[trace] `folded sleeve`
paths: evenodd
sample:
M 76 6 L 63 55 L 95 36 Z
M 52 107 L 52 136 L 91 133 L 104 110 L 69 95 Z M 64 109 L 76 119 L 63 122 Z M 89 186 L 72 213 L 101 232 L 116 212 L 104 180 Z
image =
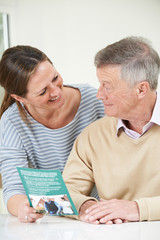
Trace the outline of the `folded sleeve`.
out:
M 158 197 L 144 198 L 143 198 L 136 200 L 136 201 L 138 205 L 140 214 L 140 221 L 155 221 L 160 220 L 160 196 L 156 196 Z

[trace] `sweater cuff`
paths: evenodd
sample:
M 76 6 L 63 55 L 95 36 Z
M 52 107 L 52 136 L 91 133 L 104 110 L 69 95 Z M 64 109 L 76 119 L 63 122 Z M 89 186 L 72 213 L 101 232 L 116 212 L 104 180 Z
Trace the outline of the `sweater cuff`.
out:
M 90 200 L 98 201 L 98 200 L 92 197 L 87 197 L 83 195 L 79 195 L 78 198 L 76 195 L 75 199 L 73 193 L 72 195 L 72 199 L 75 205 L 78 212 L 79 212 L 79 210 L 82 204 L 87 201 Z
M 146 199 L 138 199 L 140 200 L 135 200 L 138 205 L 139 209 L 140 217 L 140 221 L 144 221 L 149 219 L 149 213 L 147 204 L 145 200 Z

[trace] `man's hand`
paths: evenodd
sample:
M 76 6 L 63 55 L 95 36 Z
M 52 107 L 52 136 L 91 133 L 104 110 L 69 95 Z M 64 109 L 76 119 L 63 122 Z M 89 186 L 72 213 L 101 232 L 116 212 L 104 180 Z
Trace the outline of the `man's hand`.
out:
M 90 221 L 85 218 L 86 216 L 86 210 L 90 208 L 91 206 L 96 204 L 97 202 L 93 200 L 89 200 L 85 202 L 81 205 L 79 213 L 79 217 L 81 221 L 90 222 L 94 224 L 99 224 L 99 221 L 98 220 L 92 221 Z
M 116 199 L 108 200 L 101 199 L 99 202 L 88 201 L 83 204 L 80 209 L 80 220 L 96 224 L 102 223 L 105 224 L 119 223 L 131 221 L 139 221 L 139 211 L 137 203 L 135 201 L 119 200 Z

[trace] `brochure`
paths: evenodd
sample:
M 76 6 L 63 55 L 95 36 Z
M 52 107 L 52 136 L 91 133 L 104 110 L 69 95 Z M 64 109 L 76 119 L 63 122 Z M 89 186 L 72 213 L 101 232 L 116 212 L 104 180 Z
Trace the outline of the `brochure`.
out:
M 19 174 L 31 207 L 34 207 L 38 213 L 40 213 L 52 215 L 78 215 L 78 213 L 71 198 L 63 179 L 60 170 L 43 170 L 27 168 L 21 168 L 17 167 L 18 172 Z

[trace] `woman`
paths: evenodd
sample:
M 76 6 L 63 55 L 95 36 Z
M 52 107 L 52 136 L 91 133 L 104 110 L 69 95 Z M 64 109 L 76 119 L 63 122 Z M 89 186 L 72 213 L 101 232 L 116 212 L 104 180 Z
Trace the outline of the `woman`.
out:
M 57 71 L 48 57 L 44 53 L 37 49 L 29 46 L 17 46 L 7 49 L 4 53 L 0 62 L 0 85 L 5 89 L 5 93 L 0 112 L 1 121 L 0 150 L 0 164 L 2 177 L 4 196 L 4 200 L 9 212 L 19 218 L 23 222 L 34 222 L 43 215 L 35 213 L 34 209 L 30 207 L 17 171 L 16 167 L 30 167 L 41 169 L 59 169 L 63 171 L 65 164 L 75 139 L 83 129 L 90 123 L 104 116 L 103 104 L 96 99 L 96 89 L 85 85 L 81 85 L 63 86 L 63 81 L 61 76 Z

